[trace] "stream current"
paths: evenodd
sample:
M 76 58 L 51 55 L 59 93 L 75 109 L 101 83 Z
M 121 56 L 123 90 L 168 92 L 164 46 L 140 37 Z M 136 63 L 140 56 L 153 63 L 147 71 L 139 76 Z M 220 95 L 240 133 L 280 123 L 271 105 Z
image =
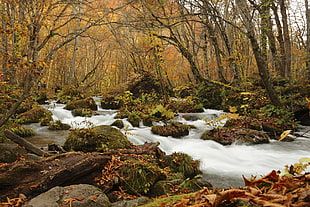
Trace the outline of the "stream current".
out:
M 147 142 L 160 142 L 159 146 L 166 154 L 170 154 L 174 152 L 180 152 L 187 153 L 195 159 L 200 161 L 200 165 L 204 178 L 214 186 L 221 188 L 230 186 L 235 187 L 244 186 L 242 175 L 248 178 L 255 176 L 258 178 L 268 173 L 273 170 L 283 170 L 285 165 L 289 165 L 299 162 L 299 158 L 310 157 L 310 132 L 307 133 L 310 127 L 300 127 L 299 136 L 292 142 L 284 142 L 273 140 L 268 144 L 250 145 L 236 145 L 224 146 L 213 141 L 199 139 L 204 130 L 211 129 L 211 125 L 206 124 L 206 120 L 212 121 L 224 113 L 222 111 L 206 109 L 201 113 L 185 113 L 188 115 L 193 115 L 200 118 L 195 121 L 186 121 L 183 117 L 185 114 L 179 114 L 176 120 L 182 123 L 187 124 L 194 125 L 197 129 L 191 129 L 189 135 L 181 138 L 164 137 L 152 134 L 150 127 L 143 126 L 142 124 L 138 127 L 134 127 L 125 119 L 123 119 L 125 126 L 121 131 L 125 134 L 132 143 L 138 145 Z M 52 112 L 54 121 L 60 120 L 64 123 L 70 124 L 73 128 L 89 127 L 91 125 L 110 125 L 115 121 L 114 117 L 116 114 L 116 110 L 105 110 L 99 107 L 98 115 L 86 118 L 84 117 L 73 117 L 70 111 L 63 109 L 65 105 L 52 103 L 53 104 L 44 106 Z M 68 132 L 66 131 L 50 131 L 45 126 L 43 127 L 38 124 L 32 124 L 28 126 L 35 130 L 36 135 L 28 139 L 31 142 L 40 147 L 45 147 L 50 143 L 54 143 L 63 145 Z

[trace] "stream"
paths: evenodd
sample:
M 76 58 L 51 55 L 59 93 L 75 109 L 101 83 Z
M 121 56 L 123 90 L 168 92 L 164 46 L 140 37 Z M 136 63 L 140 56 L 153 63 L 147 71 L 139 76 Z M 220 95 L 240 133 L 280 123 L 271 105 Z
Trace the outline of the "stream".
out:
M 164 137 L 152 134 L 150 127 L 143 126 L 142 124 L 138 127 L 134 127 L 124 118 L 125 127 L 121 130 L 128 138 L 132 143 L 138 145 L 147 142 L 160 142 L 159 147 L 168 154 L 175 152 L 183 152 L 188 154 L 201 162 L 201 168 L 204 178 L 215 187 L 223 188 L 230 186 L 235 187 L 244 186 L 242 175 L 249 179 L 253 176 L 259 177 L 265 175 L 273 170 L 283 170 L 285 165 L 289 165 L 299 162 L 298 160 L 303 157 L 310 157 L 310 132 L 307 133 L 310 127 L 300 127 L 299 134 L 304 136 L 297 136 L 293 142 L 284 142 L 273 140 L 268 144 L 250 145 L 236 145 L 224 146 L 213 141 L 199 139 L 201 134 L 206 130 L 211 128 L 210 124 L 208 125 L 205 120 L 209 120 L 210 122 L 220 116 L 224 112 L 216 110 L 206 109 L 201 113 L 192 113 L 180 114 L 175 119 L 181 123 L 193 125 L 197 128 L 191 130 L 189 135 L 181 138 Z M 60 120 L 64 123 L 70 124 L 74 128 L 78 128 L 102 125 L 110 125 L 115 121 L 114 117 L 116 114 L 116 110 L 105 110 L 99 107 L 98 115 L 86 118 L 84 117 L 73 117 L 70 111 L 63 109 L 65 105 L 52 103 L 51 105 L 43 105 L 52 112 L 54 120 Z M 50 143 L 54 143 L 63 145 L 68 132 L 66 131 L 49 131 L 46 126 L 43 127 L 36 123 L 27 126 L 35 129 L 36 135 L 26 139 L 40 147 L 45 147 Z M 182 117 L 185 115 L 193 115 L 200 118 L 194 121 L 187 121 Z

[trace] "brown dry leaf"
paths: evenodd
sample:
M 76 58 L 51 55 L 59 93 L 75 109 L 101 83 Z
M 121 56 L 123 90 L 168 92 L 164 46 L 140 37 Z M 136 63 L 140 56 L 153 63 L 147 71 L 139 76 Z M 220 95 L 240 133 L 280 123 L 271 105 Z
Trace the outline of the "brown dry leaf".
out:
M 219 193 L 216 198 L 215 203 L 214 201 L 214 206 L 217 206 L 222 203 L 222 202 L 226 200 L 228 201 L 234 198 L 244 198 L 245 196 L 246 191 L 245 190 L 237 189 L 230 189 Z
M 266 200 L 262 200 L 261 198 L 257 197 L 251 200 L 256 204 L 261 205 L 265 207 L 287 207 L 281 204 L 274 203 Z

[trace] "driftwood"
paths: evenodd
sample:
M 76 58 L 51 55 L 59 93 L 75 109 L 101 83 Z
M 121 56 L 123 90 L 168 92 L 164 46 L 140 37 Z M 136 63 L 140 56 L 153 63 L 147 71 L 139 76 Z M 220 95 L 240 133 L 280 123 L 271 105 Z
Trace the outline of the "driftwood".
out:
M 49 154 L 26 140 L 25 139 L 21 137 L 9 130 L 5 130 L 4 132 L 5 136 L 14 142 L 22 146 L 23 148 L 24 146 L 26 150 L 37 155 L 41 156 L 45 156 L 45 157 L 49 156 Z
M 27 198 L 31 198 L 56 186 L 62 186 L 83 183 L 95 185 L 96 183 L 95 178 L 101 177 L 101 173 L 105 166 L 111 159 L 111 158 L 116 156 L 123 160 L 130 158 L 131 155 L 138 154 L 149 154 L 155 156 L 160 156 L 164 153 L 158 148 L 159 143 L 148 143 L 143 145 L 133 147 L 133 149 L 119 150 L 115 150 L 103 153 L 93 152 L 94 153 L 71 152 L 53 156 L 37 161 L 19 161 L 1 166 L 0 169 L 0 200 L 4 200 L 7 197 L 12 198 L 17 197 L 21 194 L 24 194 Z M 107 183 L 107 187 L 110 189 L 115 183 L 111 184 Z

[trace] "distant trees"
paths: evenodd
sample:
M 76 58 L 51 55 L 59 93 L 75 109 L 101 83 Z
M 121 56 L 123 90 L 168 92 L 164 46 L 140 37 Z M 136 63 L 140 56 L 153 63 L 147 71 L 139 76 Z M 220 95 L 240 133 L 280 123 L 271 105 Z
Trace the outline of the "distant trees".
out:
M 38 81 L 48 65 L 52 65 L 54 56 L 63 48 L 67 47 L 65 51 L 67 56 L 70 49 L 70 44 L 79 37 L 83 36 L 94 27 L 100 26 L 109 22 L 109 15 L 129 5 L 133 0 L 125 2 L 120 2 L 116 5 L 102 4 L 96 4 L 92 1 L 78 1 L 34 0 L 30 1 L 18 0 L 9 0 L 7 1 L 0 1 L 1 12 L 1 36 L 2 46 L 1 50 L 2 64 L 2 70 L 4 74 L 4 78 L 12 84 L 16 83 L 22 86 L 24 92 L 20 98 L 0 121 L 0 127 L 12 116 L 19 105 L 29 94 L 33 85 Z M 75 71 L 67 71 L 63 73 L 70 76 L 75 76 Z M 81 6 L 85 7 L 85 13 L 81 13 L 81 10 L 75 10 Z M 77 42 L 73 44 L 74 53 L 76 56 Z M 73 65 L 76 65 L 76 59 L 71 59 Z M 76 67 L 71 65 L 72 70 Z M 66 64 L 63 66 L 69 68 Z M 76 24 L 78 20 L 79 24 Z
M 268 93 L 269 97 L 275 105 L 279 105 L 279 99 L 272 85 L 272 78 L 277 75 L 291 80 L 295 77 L 305 77 L 310 74 L 307 69 L 310 64 L 309 11 L 308 0 L 304 1 L 307 15 L 308 41 L 302 41 L 306 37 L 301 28 L 299 34 L 291 32 L 292 24 L 288 15 L 290 7 L 289 2 L 284 0 L 242 0 L 238 1 L 180 0 L 100 1 L 96 0 L 78 1 L 35 0 L 31 1 L 17 0 L 1 1 L 0 7 L 1 15 L 1 70 L 12 85 L 16 83 L 26 88 L 40 79 L 47 83 L 48 88 L 59 86 L 72 85 L 86 89 L 91 88 L 97 91 L 125 82 L 132 75 L 151 71 L 161 82 L 164 89 L 166 84 L 175 86 L 185 82 L 200 82 L 216 80 L 226 84 L 233 84 L 240 87 L 249 77 L 260 78 Z

